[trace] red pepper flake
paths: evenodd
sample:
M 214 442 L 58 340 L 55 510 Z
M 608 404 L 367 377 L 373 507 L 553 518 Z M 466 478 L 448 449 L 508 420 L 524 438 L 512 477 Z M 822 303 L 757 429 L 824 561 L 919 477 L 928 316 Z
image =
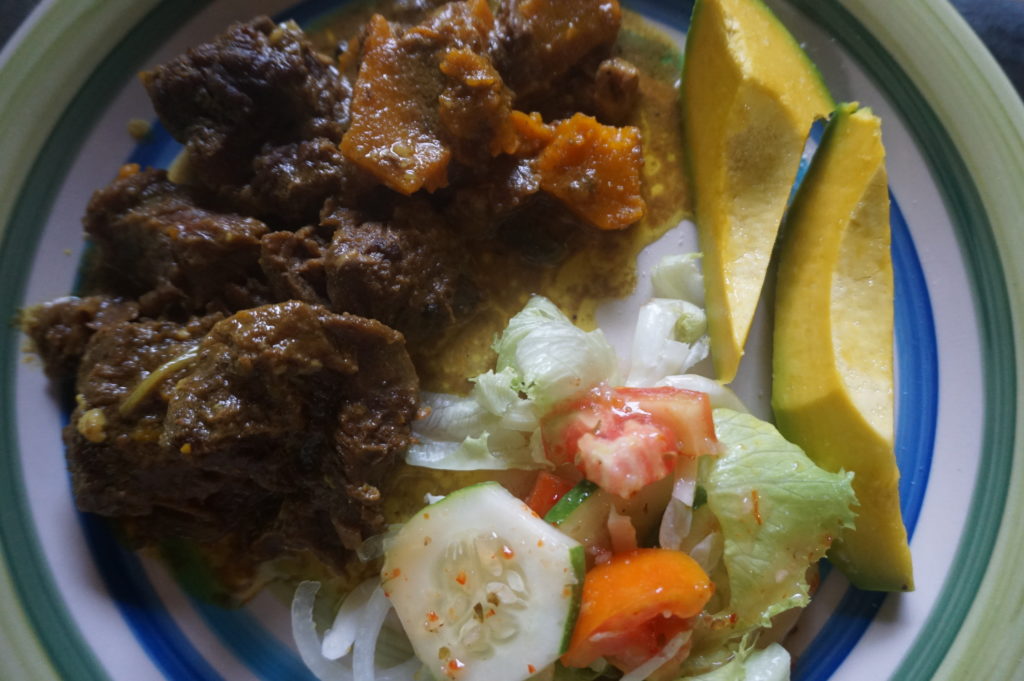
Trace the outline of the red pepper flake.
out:
M 455 577 L 455 581 L 459 584 L 464 586 L 467 582 L 467 576 L 464 571 L 460 571 Z
M 451 675 L 463 669 L 465 665 L 462 661 L 456 658 L 453 658 L 447 663 L 447 667 Z
M 485 613 L 485 618 L 489 618 L 495 616 L 496 614 L 496 610 L 492 608 Z
M 503 545 L 501 550 L 502 554 L 505 559 L 509 559 L 513 558 L 515 554 L 513 549 L 507 545 Z
M 763 525 L 763 520 L 760 512 L 759 503 L 759 495 L 757 490 L 752 490 L 751 495 L 752 500 L 753 504 L 753 511 L 756 523 L 759 525 Z
M 533 675 L 536 671 L 536 667 L 532 664 L 528 664 L 527 666 L 528 672 Z
M 544 545 L 544 543 L 543 539 L 538 539 L 537 543 L 537 547 L 543 547 Z
M 439 615 L 434 611 L 429 611 L 426 615 L 427 620 L 430 622 L 435 622 L 439 620 Z

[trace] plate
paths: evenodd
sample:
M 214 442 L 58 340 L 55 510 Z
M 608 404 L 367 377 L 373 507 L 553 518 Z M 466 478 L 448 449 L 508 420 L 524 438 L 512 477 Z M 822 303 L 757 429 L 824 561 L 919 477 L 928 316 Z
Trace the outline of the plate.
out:
M 897 278 L 898 452 L 904 517 L 912 534 L 917 591 L 886 596 L 853 590 L 836 571 L 829 574 L 791 640 L 796 655 L 795 680 L 1013 678 L 1024 652 L 1023 627 L 1024 580 L 1017 578 L 1024 551 L 1024 486 L 1024 454 L 1019 437 L 1024 298 L 1024 190 L 1024 107 L 992 59 L 951 7 L 937 0 L 890 4 L 881 0 L 781 0 L 769 3 L 806 48 L 838 100 L 857 100 L 872 107 L 883 119 L 893 203 L 894 260 Z M 158 680 L 310 679 L 292 648 L 284 606 L 267 593 L 242 610 L 226 611 L 188 597 L 159 564 L 123 550 L 98 521 L 74 512 L 59 434 L 66 414 L 15 329 L 6 326 L 0 339 L 0 610 L 0 679 Z M 167 138 L 138 147 L 125 132 L 126 120 L 153 116 L 134 74 L 214 35 L 232 21 L 264 12 L 308 25 L 337 4 L 320 0 L 265 0 L 182 3 L 171 0 L 52 1 L 43 3 L 0 54 L 0 126 L 5 144 L 0 160 L 0 316 L 11 320 L 21 306 L 65 294 L 73 287 L 81 245 L 80 217 L 89 195 L 130 158 L 166 163 L 175 151 Z M 764 404 L 767 346 L 754 342 L 736 385 L 749 399 Z M 690 2 L 641 0 L 626 4 L 683 36 Z M 607 306 L 600 317 L 614 331 L 649 285 L 642 280 L 635 298 Z M 662 240 L 645 258 L 687 241 Z M 755 321 L 754 337 L 765 337 L 764 318 Z

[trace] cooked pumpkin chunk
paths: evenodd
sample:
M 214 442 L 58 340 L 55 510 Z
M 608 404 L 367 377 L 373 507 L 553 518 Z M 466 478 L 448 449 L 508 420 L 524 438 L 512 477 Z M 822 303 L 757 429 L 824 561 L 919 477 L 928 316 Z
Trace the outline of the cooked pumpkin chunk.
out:
M 407 195 L 423 188 L 432 191 L 447 185 L 447 169 L 452 153 L 438 136 L 437 103 L 440 87 L 433 49 L 416 49 L 418 44 L 397 38 L 391 25 L 383 16 L 375 15 L 369 23 L 364 44 L 364 56 L 355 87 L 352 105 L 352 124 L 342 140 L 341 148 L 346 157 L 368 171 L 389 188 Z
M 537 158 L 536 166 L 541 178 L 541 188 L 557 197 L 578 215 L 603 229 L 623 229 L 644 216 L 646 205 L 641 193 L 641 171 L 643 162 L 640 133 L 636 127 L 629 126 L 618 128 L 601 124 L 593 117 L 577 114 L 556 126 L 554 140 L 546 146 Z

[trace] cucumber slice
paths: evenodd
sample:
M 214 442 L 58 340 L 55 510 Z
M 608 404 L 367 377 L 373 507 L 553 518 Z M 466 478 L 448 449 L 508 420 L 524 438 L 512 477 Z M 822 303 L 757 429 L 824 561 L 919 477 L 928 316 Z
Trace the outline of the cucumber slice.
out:
M 528 506 L 495 483 L 484 483 L 464 488 L 421 510 L 403 526 L 386 552 L 382 576 L 383 588 L 393 605 L 418 657 L 438 678 L 465 681 L 522 681 L 553 663 L 568 646 L 578 609 L 584 568 L 583 547 L 535 515 Z

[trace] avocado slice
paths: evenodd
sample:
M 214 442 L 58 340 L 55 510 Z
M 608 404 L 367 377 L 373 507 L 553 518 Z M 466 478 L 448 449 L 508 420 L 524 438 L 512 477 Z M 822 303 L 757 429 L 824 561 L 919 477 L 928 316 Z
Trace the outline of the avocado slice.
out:
M 682 85 L 682 105 L 688 164 L 695 195 L 695 214 L 703 256 L 709 332 L 716 377 L 727 383 L 735 377 L 786 204 L 799 167 L 801 154 L 814 119 L 827 117 L 835 105 L 817 70 L 790 34 L 760 0 L 696 0 L 686 46 Z
M 855 530 L 844 532 L 833 545 L 829 557 L 857 588 L 902 592 L 913 588 L 912 562 L 899 504 L 899 475 L 894 450 L 893 303 L 894 288 L 890 246 L 889 199 L 880 121 L 869 109 L 843 103 L 834 114 L 788 214 L 780 243 L 775 310 L 772 403 L 779 431 L 824 469 L 854 471 L 853 487 L 859 502 Z

